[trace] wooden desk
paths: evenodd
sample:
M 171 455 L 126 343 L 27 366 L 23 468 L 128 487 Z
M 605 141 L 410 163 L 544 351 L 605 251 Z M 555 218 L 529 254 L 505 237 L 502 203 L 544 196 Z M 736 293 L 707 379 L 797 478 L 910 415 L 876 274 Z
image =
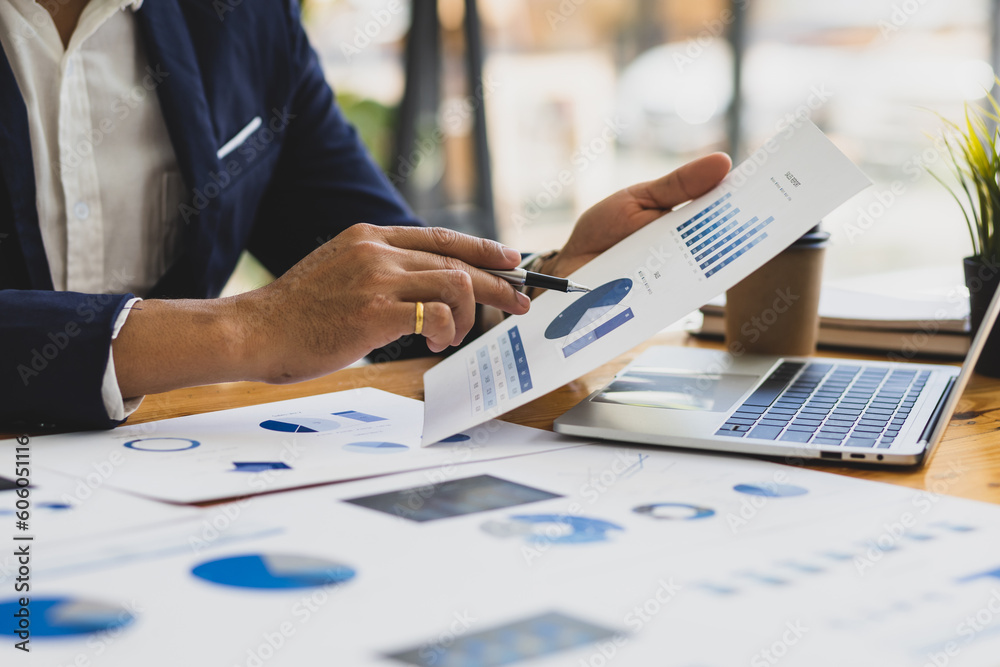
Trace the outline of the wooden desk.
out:
M 929 491 L 1000 504 L 1000 380 L 974 376 L 944 437 L 930 463 L 919 470 L 864 469 L 815 464 L 828 472 L 902 485 Z M 423 399 L 422 374 L 437 362 L 429 359 L 391 362 L 344 370 L 322 378 L 298 384 L 277 386 L 248 382 L 222 384 L 174 391 L 148 397 L 130 420 L 130 424 L 368 386 L 417 399 Z M 611 377 L 648 346 L 656 344 L 717 348 L 719 344 L 696 340 L 678 331 L 658 335 L 645 344 L 573 382 L 504 416 L 505 420 L 551 431 L 554 419 L 609 381 Z M 829 357 L 860 356 L 856 354 L 821 353 Z

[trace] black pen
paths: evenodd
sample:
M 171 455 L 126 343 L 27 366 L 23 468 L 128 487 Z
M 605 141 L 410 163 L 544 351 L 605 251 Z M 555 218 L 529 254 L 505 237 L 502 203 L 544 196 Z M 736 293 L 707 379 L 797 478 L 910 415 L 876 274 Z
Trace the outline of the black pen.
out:
M 518 268 L 511 270 L 495 270 L 481 269 L 486 272 L 499 277 L 516 286 L 522 286 L 566 292 L 590 292 L 591 289 L 564 278 L 555 277 Z

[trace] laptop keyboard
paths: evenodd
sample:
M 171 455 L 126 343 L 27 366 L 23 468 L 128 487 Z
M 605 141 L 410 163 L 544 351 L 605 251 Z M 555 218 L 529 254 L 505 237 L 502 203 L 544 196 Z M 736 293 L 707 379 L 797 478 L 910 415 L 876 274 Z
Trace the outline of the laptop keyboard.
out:
M 716 435 L 805 443 L 886 449 L 891 447 L 926 384 L 931 371 L 921 371 L 820 363 L 784 362 L 772 373 L 717 431 Z

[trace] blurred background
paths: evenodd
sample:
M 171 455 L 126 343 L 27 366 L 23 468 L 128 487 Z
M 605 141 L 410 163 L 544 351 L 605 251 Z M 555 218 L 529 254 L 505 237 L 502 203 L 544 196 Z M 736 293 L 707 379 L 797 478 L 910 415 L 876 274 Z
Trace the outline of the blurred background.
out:
M 834 238 L 826 260 L 826 277 L 842 278 L 900 269 L 947 266 L 956 272 L 971 250 L 960 209 L 924 167 L 946 175 L 948 166 L 933 137 L 942 125 L 935 112 L 958 121 L 965 102 L 982 99 L 994 82 L 998 0 L 697 0 L 438 0 L 378 0 L 302 0 L 306 26 L 340 102 L 381 165 L 419 213 L 432 222 L 494 237 L 525 252 L 560 247 L 580 212 L 624 185 L 661 176 L 685 161 L 718 149 L 730 152 L 737 162 L 785 125 L 792 114 L 806 113 L 876 184 L 831 215 L 824 223 Z M 258 285 L 262 279 L 245 269 L 241 279 Z M 470 67 L 481 70 L 481 87 L 469 75 Z

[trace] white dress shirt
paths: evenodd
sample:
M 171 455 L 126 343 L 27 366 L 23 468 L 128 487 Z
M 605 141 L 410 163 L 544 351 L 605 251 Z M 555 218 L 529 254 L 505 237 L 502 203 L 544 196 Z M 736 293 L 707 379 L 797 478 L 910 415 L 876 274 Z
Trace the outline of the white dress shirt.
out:
M 143 0 L 89 0 L 65 49 L 49 12 L 33 0 L 0 0 L 0 39 L 25 103 L 28 117 L 40 230 L 55 289 L 92 293 L 134 293 L 143 297 L 162 275 L 176 255 L 180 224 L 178 211 L 183 195 L 183 183 L 154 88 L 169 74 L 149 68 L 132 12 Z M 138 406 L 139 398 L 123 402 L 110 353 L 102 391 L 109 418 L 122 419 Z M 116 337 L 133 302 L 128 303 L 112 332 Z

